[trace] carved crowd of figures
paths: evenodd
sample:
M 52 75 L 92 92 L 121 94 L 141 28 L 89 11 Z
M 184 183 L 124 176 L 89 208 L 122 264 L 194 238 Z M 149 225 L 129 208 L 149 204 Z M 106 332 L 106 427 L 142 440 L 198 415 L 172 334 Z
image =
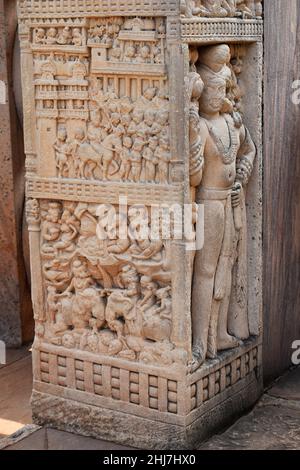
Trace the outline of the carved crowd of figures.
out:
M 186 362 L 186 354 L 171 343 L 172 322 L 171 274 L 170 270 L 170 246 L 168 241 L 147 239 L 134 236 L 130 226 L 140 212 L 139 207 L 130 209 L 127 222 L 129 229 L 127 237 L 99 237 L 97 230 L 97 205 L 81 203 L 43 202 L 41 204 L 41 253 L 47 311 L 47 317 L 40 335 L 47 341 L 70 348 L 77 348 L 88 351 L 113 355 L 129 360 L 140 360 L 146 363 L 154 363 L 157 359 L 164 365 Z M 37 211 L 35 205 L 31 204 L 30 214 Z
M 64 46 L 68 45 L 81 46 L 83 45 L 83 36 L 82 31 L 80 27 L 75 27 L 65 26 L 62 28 L 53 27 L 40 27 L 36 29 L 34 36 L 34 45 L 43 45 L 48 46 L 59 45 Z
M 233 348 L 249 337 L 249 323 L 247 313 L 247 227 L 245 197 L 245 190 L 252 173 L 256 150 L 249 132 L 243 123 L 241 111 L 241 100 L 242 94 L 239 82 L 242 60 L 237 53 L 234 58 L 228 45 L 223 44 L 207 47 L 203 50 L 191 49 L 191 69 L 188 81 L 190 101 L 190 171 L 191 185 L 194 189 L 196 202 L 204 206 L 204 248 L 196 253 L 194 263 L 192 299 L 193 341 L 194 369 L 198 368 L 207 358 L 214 358 L 219 351 Z
M 108 53 L 102 53 L 100 59 L 127 64 L 160 64 L 164 63 L 164 57 L 165 53 L 163 40 L 166 32 L 164 22 L 161 20 L 135 18 L 133 19 L 114 18 L 110 19 L 98 19 L 91 23 L 88 33 L 88 45 L 92 47 L 100 46 L 100 50 L 106 49 Z
M 196 16 L 212 18 L 232 17 L 255 18 L 262 16 L 262 0 L 181 0 L 181 11 L 184 16 L 191 17 Z
M 57 139 L 54 145 L 58 177 L 65 178 L 78 178 L 94 180 L 115 180 L 139 183 L 144 182 L 163 184 L 169 184 L 170 146 L 168 100 L 163 91 L 156 88 L 147 88 L 139 99 L 134 102 L 129 98 L 118 99 L 112 87 L 104 93 L 101 80 L 94 79 L 90 91 L 93 108 L 90 112 L 90 119 L 86 128 L 82 127 L 76 128 L 73 136 L 69 136 L 65 126 L 59 126 L 57 133 Z

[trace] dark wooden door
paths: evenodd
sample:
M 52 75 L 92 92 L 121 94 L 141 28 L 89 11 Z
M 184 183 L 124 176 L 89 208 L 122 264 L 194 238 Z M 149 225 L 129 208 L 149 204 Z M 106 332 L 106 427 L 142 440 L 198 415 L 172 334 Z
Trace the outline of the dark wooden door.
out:
M 300 79 L 300 0 L 265 0 L 265 68 L 264 111 L 264 154 L 265 158 L 264 175 L 264 326 L 264 370 L 266 383 L 281 374 L 291 363 L 293 341 L 300 340 L 300 170 L 300 105 L 292 102 L 293 82 Z

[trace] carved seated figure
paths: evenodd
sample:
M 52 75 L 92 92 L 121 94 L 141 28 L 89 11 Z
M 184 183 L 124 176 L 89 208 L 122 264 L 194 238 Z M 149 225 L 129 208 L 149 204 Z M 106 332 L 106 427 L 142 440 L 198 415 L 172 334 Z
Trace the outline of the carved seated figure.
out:
M 79 28 L 74 28 L 72 38 L 72 43 L 76 46 L 82 46 L 82 36 L 81 32 Z
M 54 242 L 58 240 L 61 233 L 61 224 L 60 222 L 61 208 L 60 204 L 55 202 L 50 202 L 48 212 L 46 215 L 45 219 L 42 224 L 42 228 L 41 233 L 43 242 L 42 245 L 42 254 L 54 254 L 55 251 L 53 246 Z
M 62 215 L 61 220 L 61 236 L 59 241 L 55 242 L 54 247 L 56 253 L 58 256 L 61 252 L 65 256 L 73 253 L 76 247 L 75 241 L 79 232 L 79 222 L 69 209 L 65 209 Z
M 227 15 L 227 11 L 224 7 L 224 3 L 227 3 L 222 0 L 204 0 L 204 4 L 206 8 L 209 12 L 209 16 L 216 17 L 226 17 Z
M 63 289 L 69 284 L 70 280 L 69 262 L 63 262 L 57 258 L 45 263 L 43 267 L 43 273 L 45 277 L 46 283 L 48 285 L 56 287 L 58 289 Z
M 197 2 L 193 0 L 181 0 L 181 14 L 187 17 L 200 16 L 207 16 L 209 15 L 209 11 L 202 5 L 202 2 Z
M 199 72 L 204 85 L 203 92 L 199 101 L 200 111 L 199 133 L 202 141 L 202 156 L 204 163 L 193 175 L 191 183 L 197 190 L 196 201 L 205 207 L 204 232 L 204 248 L 195 255 L 192 301 L 193 335 L 193 346 L 194 362 L 191 370 L 195 370 L 208 358 L 216 357 L 217 351 L 233 348 L 239 345 L 239 341 L 249 337 L 249 328 L 247 312 L 245 308 L 235 311 L 233 320 L 229 322 L 229 313 L 233 287 L 233 268 L 236 263 L 240 263 L 239 272 L 245 272 L 246 266 L 241 266 L 245 259 L 245 251 L 237 253 L 239 236 L 245 239 L 246 218 L 240 214 L 245 212 L 244 194 L 241 187 L 246 185 L 250 177 L 256 153 L 256 149 L 248 131 L 244 125 L 236 127 L 231 115 L 222 112 L 226 95 L 226 80 L 222 69 L 218 72 L 207 66 L 200 66 Z M 210 50 L 212 64 L 214 55 L 218 56 L 218 46 L 213 46 Z M 247 284 L 239 285 L 239 292 L 246 296 Z M 244 283 L 240 277 L 234 284 Z M 241 166 L 243 170 L 240 176 Z M 243 278 L 247 278 L 246 273 Z
M 200 1 L 186 0 L 182 2 L 181 10 L 182 8 L 182 14 L 188 17 L 196 16 L 213 17 L 231 17 L 235 15 L 236 9 L 236 0 L 204 0 Z
M 90 320 L 95 319 L 97 320 L 97 327 L 100 328 L 105 324 L 105 305 L 100 293 L 96 287 L 95 282 L 88 272 L 86 264 L 83 261 L 77 260 L 73 264 L 72 271 L 73 277 L 69 286 L 61 295 L 62 299 L 63 309 L 66 313 L 69 312 L 72 319 L 72 326 L 78 331 L 82 331 L 90 325 Z
M 244 16 L 249 18 L 254 17 L 261 17 L 262 15 L 262 4 L 261 0 L 236 0 L 237 10 L 239 12 Z
M 38 44 L 45 44 L 46 40 L 46 33 L 44 28 L 38 28 L 35 34 L 35 43 Z
M 57 42 L 57 32 L 56 28 L 49 28 L 47 32 L 46 40 L 46 44 L 49 45 L 55 45 Z
M 70 27 L 66 26 L 59 35 L 57 39 L 57 43 L 61 45 L 68 45 L 72 43 L 72 33 Z
M 172 301 L 170 294 L 171 287 L 167 287 L 156 290 L 155 295 L 159 305 L 152 308 L 147 311 L 144 315 L 143 331 L 146 338 L 155 341 L 160 341 L 169 340 L 171 335 Z

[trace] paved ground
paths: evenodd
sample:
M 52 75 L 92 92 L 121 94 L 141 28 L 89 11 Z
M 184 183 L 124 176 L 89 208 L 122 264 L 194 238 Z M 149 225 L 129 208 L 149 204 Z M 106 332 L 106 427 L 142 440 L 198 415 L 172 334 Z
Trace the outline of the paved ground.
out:
M 31 356 L 27 347 L 17 351 L 10 351 L 8 355 L 8 365 L 0 367 L 0 449 L 11 450 L 120 450 L 130 449 L 118 445 L 51 429 L 41 428 L 31 424 L 30 398 L 32 381 Z M 267 391 L 262 399 L 252 412 L 242 418 L 226 431 L 214 437 L 199 448 L 203 450 L 232 449 L 236 450 L 259 449 L 279 450 L 300 449 L 300 367 L 288 373 L 278 381 Z
M 246 415 L 233 425 L 230 429 L 223 433 L 214 437 L 200 447 L 200 449 L 213 450 L 300 450 L 300 367 L 288 373 L 278 381 L 267 391 L 262 399 L 250 414 Z
M 0 438 L 7 436 L 23 428 L 24 424 L 31 423 L 30 397 L 32 386 L 32 376 L 31 355 L 29 351 L 30 347 L 25 347 L 20 349 L 7 351 L 7 364 L 0 367 Z

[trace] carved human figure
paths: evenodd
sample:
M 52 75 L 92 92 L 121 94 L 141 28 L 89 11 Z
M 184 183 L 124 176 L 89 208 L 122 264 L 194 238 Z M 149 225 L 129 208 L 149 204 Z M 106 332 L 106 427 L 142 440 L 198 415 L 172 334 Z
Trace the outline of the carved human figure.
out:
M 229 17 L 242 15 L 247 18 L 252 17 L 262 17 L 262 0 L 181 0 L 181 14 L 187 17 L 199 16 L 210 17 L 215 17 L 219 18 L 224 17 Z
M 226 0 L 203 0 L 203 3 L 209 13 L 209 16 L 218 17 L 224 17 L 228 16 L 228 12 L 226 8 L 227 4 Z
M 154 282 L 150 276 L 142 276 L 140 282 L 142 298 L 139 303 L 139 309 L 143 312 L 144 312 L 153 307 L 156 303 L 156 293 L 158 289 L 158 286 L 156 282 Z
M 236 0 L 237 10 L 243 14 L 243 16 L 248 17 L 258 17 L 262 16 L 262 2 L 259 0 Z
M 43 242 L 42 249 L 42 253 L 46 254 L 47 253 L 54 253 L 53 242 L 58 240 L 61 232 L 61 226 L 60 222 L 61 208 L 60 204 L 52 201 L 49 205 L 48 211 L 46 215 L 45 219 L 42 223 L 41 235 Z
M 170 339 L 171 331 L 172 307 L 172 301 L 170 293 L 172 287 L 168 286 L 163 288 L 158 289 L 155 294 L 158 304 L 151 309 L 147 311 L 144 317 L 144 332 L 147 338 L 156 341 L 165 341 Z
M 169 165 L 171 158 L 169 143 L 169 139 L 165 136 L 160 139 L 159 144 L 155 152 L 155 156 L 158 162 L 157 165 L 158 170 L 157 171 L 157 182 L 161 184 L 169 184 Z
M 139 53 L 137 57 L 137 62 L 142 63 L 150 63 L 151 61 L 151 48 L 147 45 L 145 45 L 141 47 Z
M 121 272 L 118 277 L 119 281 L 121 287 L 126 289 L 126 294 L 127 296 L 135 299 L 135 301 L 138 299 L 140 292 L 139 277 L 137 271 L 133 266 L 129 265 L 124 265 L 121 271 Z
M 57 135 L 57 139 L 54 145 L 56 156 L 56 165 L 58 172 L 58 177 L 65 177 L 69 176 L 68 150 L 67 135 L 67 131 L 65 127 L 62 127 L 58 129 Z
M 200 76 L 197 72 L 190 72 L 188 79 L 188 93 L 190 98 L 189 121 L 190 165 L 190 181 L 193 188 L 197 187 L 200 183 L 202 178 L 202 171 L 204 162 L 203 153 L 203 145 L 201 133 L 201 119 L 199 113 L 199 100 L 203 92 L 204 84 Z
M 144 117 L 144 113 L 143 111 L 139 109 L 135 109 L 132 114 L 132 119 L 127 131 L 129 136 L 134 137 L 136 136 L 137 132 L 139 127 L 143 121 Z
M 85 132 L 83 128 L 79 127 L 80 128 L 75 129 L 74 138 L 70 143 L 69 148 L 69 152 L 71 156 L 71 164 L 73 168 L 75 177 L 79 177 L 84 178 L 84 161 L 79 157 L 78 152 L 80 146 L 86 142 L 86 137 Z
M 72 319 L 72 323 L 75 329 L 80 330 L 84 329 L 89 326 L 90 322 L 93 318 L 97 320 L 99 329 L 104 324 L 105 318 L 105 309 L 103 300 L 96 288 L 94 280 L 88 271 L 86 263 L 80 260 L 73 261 L 72 272 L 73 276 L 70 284 L 66 290 L 60 295 L 66 299 L 61 301 L 65 303 L 65 308 L 71 310 Z
M 106 138 L 108 134 L 107 135 L 107 131 L 103 128 L 101 121 L 101 114 L 100 110 L 97 109 L 90 112 L 90 120 L 88 124 L 87 133 L 87 137 L 90 142 L 91 145 L 96 152 L 101 152 L 100 142 Z
M 169 112 L 165 110 L 161 110 L 163 111 L 157 113 L 155 121 L 152 127 L 151 132 L 154 136 L 163 137 L 163 136 L 167 136 L 169 131 L 168 123 L 169 119 Z
M 139 130 L 140 130 L 149 138 L 152 133 L 152 128 L 155 122 L 156 118 L 156 111 L 153 110 L 153 109 L 149 109 L 145 111 L 144 116 L 144 120 L 139 126 Z
M 143 153 L 144 171 L 145 177 L 145 181 L 149 183 L 153 183 L 155 182 L 156 172 L 156 168 L 158 163 L 158 159 L 155 155 L 156 150 L 158 146 L 158 138 L 154 136 L 149 138 L 149 145 L 144 149 Z
M 239 339 L 245 339 L 249 336 L 248 317 L 244 316 L 235 319 L 234 336 L 229 333 L 228 317 L 232 288 L 232 274 L 234 264 L 244 258 L 240 252 L 237 260 L 237 243 L 246 220 L 241 215 L 244 203 L 242 186 L 246 185 L 251 174 L 256 153 L 255 146 L 245 126 L 236 127 L 231 116 L 222 112 L 226 95 L 226 80 L 222 68 L 218 73 L 207 66 L 200 66 L 199 72 L 204 83 L 204 89 L 200 99 L 200 132 L 203 148 L 204 166 L 194 173 L 191 184 L 197 187 L 196 201 L 204 206 L 204 248 L 195 255 L 192 301 L 193 333 L 193 348 L 194 360 L 192 368 L 197 368 L 208 357 L 215 357 L 217 350 L 223 350 L 235 347 L 239 344 Z M 219 56 L 219 48 L 223 46 L 210 47 L 212 64 L 214 56 Z M 246 290 L 246 285 L 242 289 Z
M 44 28 L 38 28 L 35 34 L 35 43 L 38 44 L 45 44 L 46 40 L 46 33 Z
M 120 174 L 120 178 L 124 181 L 128 181 L 129 179 L 130 174 L 131 170 L 131 150 L 133 143 L 131 138 L 129 137 L 124 137 L 123 140 L 123 146 L 122 150 L 120 154 L 121 161 Z
M 61 32 L 58 36 L 57 41 L 58 44 L 63 45 L 68 45 L 72 43 L 72 32 L 70 27 L 68 26 L 66 26 Z
M 81 46 L 83 41 L 82 35 L 80 29 L 81 28 L 74 28 L 73 31 L 72 37 L 72 41 L 73 45 L 77 46 Z
M 159 45 L 155 45 L 157 46 L 154 46 L 152 51 L 153 53 L 153 59 L 155 64 L 162 64 L 164 60 L 162 47 Z
M 28 224 L 29 228 L 35 227 L 39 225 L 40 223 L 41 218 L 39 201 L 36 199 L 28 199 L 26 203 L 26 207 L 25 208 L 27 224 Z
M 133 62 L 136 56 L 136 49 L 134 45 L 132 44 L 128 44 L 125 50 L 125 54 L 124 61 L 127 62 Z
M 54 324 L 56 320 L 56 316 L 58 309 L 58 303 L 59 295 L 58 295 L 55 287 L 49 286 L 47 289 L 47 299 L 48 319 L 49 321 Z
M 197 16 L 207 16 L 209 15 L 209 11 L 202 5 L 202 2 L 197 1 L 197 5 L 195 0 L 181 0 L 181 5 L 180 3 L 181 10 L 181 14 L 188 17 Z
M 63 262 L 58 259 L 54 259 L 44 264 L 43 268 L 43 272 L 46 280 L 46 283 L 59 289 L 60 289 L 66 286 L 70 280 L 69 261 Z
M 141 108 L 145 110 L 151 108 L 153 105 L 154 98 L 156 95 L 157 89 L 154 87 L 148 87 L 143 93 L 142 95 L 137 102 L 137 108 L 141 107 Z
M 63 212 L 61 219 L 61 235 L 60 240 L 54 243 L 54 248 L 58 256 L 61 253 L 65 255 L 69 253 L 73 253 L 76 247 L 75 241 L 79 232 L 79 222 L 73 214 L 71 210 L 66 208 Z
M 103 152 L 102 156 L 103 174 L 103 179 L 108 180 L 110 175 L 109 171 L 112 164 L 116 165 L 115 173 L 119 171 L 119 166 L 117 165 L 115 160 L 116 154 L 119 155 L 122 151 L 122 138 L 124 131 L 123 126 L 118 126 L 112 134 L 108 135 L 106 139 L 102 142 Z
M 110 57 L 113 61 L 118 62 L 121 60 L 122 52 L 122 50 L 118 41 L 114 41 L 113 47 L 112 48 L 110 52 Z
M 57 32 L 56 28 L 52 28 L 54 27 L 50 28 L 49 28 L 47 32 L 46 43 L 46 44 L 51 45 L 53 45 L 57 43 Z
M 143 138 L 142 138 L 138 136 L 134 139 L 133 147 L 132 148 L 130 160 L 131 160 L 131 175 L 133 182 L 140 182 L 142 167 L 142 155 L 143 149 L 146 144 Z

